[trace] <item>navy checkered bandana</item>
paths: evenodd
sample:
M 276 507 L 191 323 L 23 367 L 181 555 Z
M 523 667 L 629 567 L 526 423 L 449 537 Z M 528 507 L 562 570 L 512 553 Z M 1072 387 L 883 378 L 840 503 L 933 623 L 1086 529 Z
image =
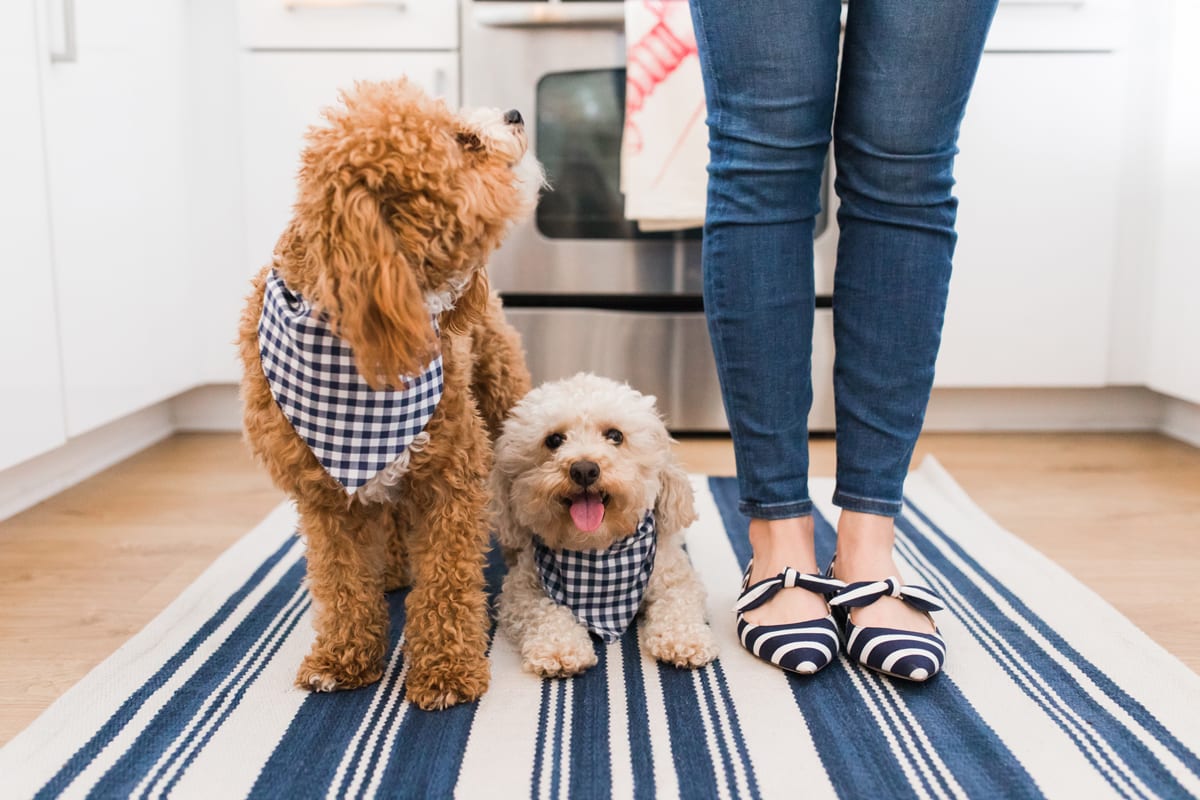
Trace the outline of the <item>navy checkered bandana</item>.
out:
M 653 511 L 648 511 L 633 535 L 615 543 L 607 549 L 579 551 L 550 549 L 538 537 L 534 536 L 534 554 L 540 580 L 547 595 L 557 603 L 566 606 L 586 628 L 607 643 L 613 642 L 623 634 L 633 621 L 641 606 L 653 567 L 656 551 L 656 529 Z
M 278 405 L 326 471 L 352 494 L 385 467 L 400 459 L 421 434 L 436 410 L 443 391 L 442 358 L 440 354 L 401 390 L 373 390 L 358 374 L 351 349 L 331 331 L 328 323 L 300 294 L 290 291 L 273 269 L 266 281 L 263 308 L 258 330 L 262 367 Z

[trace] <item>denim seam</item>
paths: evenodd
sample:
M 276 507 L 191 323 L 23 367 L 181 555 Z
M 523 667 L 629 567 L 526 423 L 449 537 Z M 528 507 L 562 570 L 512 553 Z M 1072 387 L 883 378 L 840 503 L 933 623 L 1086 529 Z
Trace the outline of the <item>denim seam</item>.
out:
M 861 500 L 883 504 L 888 504 L 897 503 L 900 501 L 895 501 L 883 500 L 879 498 L 857 495 L 838 489 L 837 492 L 841 496 L 857 500 Z
M 748 517 L 762 519 L 781 519 L 785 518 L 809 516 L 813 514 L 814 506 L 810 498 L 804 500 L 765 504 L 743 501 L 739 501 L 738 508 L 739 512 Z
M 888 516 L 897 516 L 902 512 L 903 501 L 891 501 L 851 494 L 836 488 L 832 500 L 834 504 L 844 509 L 864 513 L 870 513 Z

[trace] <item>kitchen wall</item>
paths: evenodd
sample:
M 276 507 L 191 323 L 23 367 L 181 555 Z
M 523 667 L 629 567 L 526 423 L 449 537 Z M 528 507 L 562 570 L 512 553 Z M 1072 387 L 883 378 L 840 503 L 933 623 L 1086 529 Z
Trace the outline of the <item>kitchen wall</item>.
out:
M 264 48 L 261 27 L 250 36 L 236 0 L 121 0 L 110 8 L 78 0 L 78 53 L 72 63 L 50 60 L 65 45 L 60 0 L 27 1 L 0 10 L 0 73 L 10 100 L 0 110 L 0 132 L 6 152 L 20 152 L 0 201 L 0 240 L 9 244 L 0 264 L 11 307 L 1 319 L 0 518 L 178 429 L 237 429 L 238 420 L 232 340 L 248 277 L 271 256 L 257 221 L 282 212 L 263 206 L 263 170 L 287 170 L 297 143 L 271 124 L 289 115 L 305 117 L 333 96 L 319 84 L 404 65 L 453 99 L 459 94 L 454 40 L 408 56 L 334 41 L 307 49 L 291 41 Z M 1200 8 L 1186 0 L 1089 0 L 1077 26 L 1063 3 L 1032 10 L 1015 3 L 995 34 L 997 56 L 986 62 L 965 131 L 960 180 L 963 228 L 941 377 L 930 408 L 929 429 L 1162 429 L 1200 445 L 1200 205 L 1194 188 L 1200 180 L 1200 49 Z M 1073 55 L 1048 46 L 1041 58 L 1003 42 L 1025 30 L 1054 31 L 1079 45 Z M 137 146 L 156 157 L 153 170 L 105 170 L 107 158 L 139 163 Z M 1045 12 L 1067 20 L 1057 28 L 1020 27 L 1019 15 Z M 416 0 L 416 5 L 454 16 L 449 0 Z M 92 169 L 108 183 L 83 184 L 79 171 Z M 1087 36 L 1103 36 L 1103 57 L 1089 48 Z M 1006 327 L 1016 358 L 992 332 Z M 243 0 L 242 9 L 273 6 L 268 0 Z M 972 154 L 1010 155 L 1010 164 Z M 96 71 L 127 78 L 127 87 Z M 113 213 L 107 228 L 91 223 Z

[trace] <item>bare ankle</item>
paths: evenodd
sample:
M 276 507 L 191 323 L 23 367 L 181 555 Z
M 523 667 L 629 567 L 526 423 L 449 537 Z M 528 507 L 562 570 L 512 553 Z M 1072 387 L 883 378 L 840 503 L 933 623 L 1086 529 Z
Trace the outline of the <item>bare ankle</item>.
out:
M 893 551 L 894 543 L 894 520 L 890 517 L 843 510 L 839 519 L 837 535 L 837 562 L 842 571 L 848 567 L 856 570 L 877 568 L 889 570 L 894 563 Z
M 789 566 L 801 572 L 815 572 L 816 566 L 813 538 L 814 534 L 814 524 L 811 515 L 777 520 L 752 519 L 750 523 L 749 536 L 754 556 L 754 577 L 758 579 L 776 574 Z

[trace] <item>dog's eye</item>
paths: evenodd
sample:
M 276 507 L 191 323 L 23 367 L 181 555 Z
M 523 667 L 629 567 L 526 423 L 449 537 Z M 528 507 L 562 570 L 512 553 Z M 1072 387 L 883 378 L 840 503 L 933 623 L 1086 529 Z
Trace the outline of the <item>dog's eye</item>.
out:
M 622 432 L 614 428 L 606 431 L 604 436 L 615 445 L 619 445 L 623 443 L 624 439 Z
M 551 450 L 555 450 L 561 446 L 565 441 L 565 437 L 559 433 L 552 433 L 544 439 L 544 443 L 547 448 Z

